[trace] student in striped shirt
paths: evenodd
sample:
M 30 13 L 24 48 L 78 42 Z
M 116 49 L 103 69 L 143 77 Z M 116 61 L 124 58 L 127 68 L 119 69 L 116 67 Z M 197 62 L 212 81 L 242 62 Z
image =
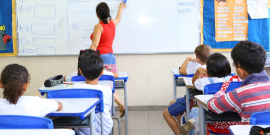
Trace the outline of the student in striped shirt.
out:
M 241 87 L 234 90 L 225 94 L 226 91 L 221 90 L 214 95 L 213 98 L 208 101 L 208 109 L 218 114 L 229 111 L 233 112 L 237 112 L 241 118 L 241 124 L 248 125 L 250 124 L 250 116 L 254 113 L 263 111 L 270 110 L 270 79 L 266 73 L 264 69 L 265 64 L 266 60 L 266 53 L 263 47 L 256 43 L 249 41 L 241 41 L 234 47 L 231 53 L 231 57 L 232 57 L 237 74 L 243 81 Z

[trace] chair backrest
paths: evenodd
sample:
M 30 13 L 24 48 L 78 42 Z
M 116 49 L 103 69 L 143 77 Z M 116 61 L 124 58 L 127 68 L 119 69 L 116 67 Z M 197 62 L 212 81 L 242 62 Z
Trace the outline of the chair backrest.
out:
M 218 82 L 220 83 L 215 83 L 206 85 L 204 88 L 204 94 L 206 95 L 210 94 L 214 94 L 220 90 L 223 83 L 224 82 Z M 227 90 L 226 93 L 232 91 L 236 88 L 239 88 L 241 86 L 242 82 L 240 81 L 233 81 L 235 82 L 231 82 L 230 85 L 229 85 Z
M 48 92 L 47 97 L 47 98 L 51 99 L 49 98 L 99 98 L 100 100 L 100 104 L 95 108 L 99 108 L 99 112 L 104 112 L 104 107 L 103 92 L 99 90 L 92 89 L 76 88 L 77 89 L 74 88 L 70 89 L 64 89 Z
M 187 77 L 193 77 L 195 75 L 193 74 L 188 74 Z
M 86 81 L 84 76 L 80 75 L 72 77 L 71 81 L 73 82 L 80 81 Z
M 54 128 L 53 123 L 50 119 L 42 117 L 29 116 L 17 115 L 0 115 L 0 129 L 52 129 Z
M 112 88 L 114 94 L 115 92 L 115 78 L 113 76 L 109 75 L 102 75 L 101 77 L 100 75 L 99 81 L 112 81 Z M 80 76 L 76 76 L 72 77 L 71 81 L 73 82 L 80 81 L 86 81 L 84 76 L 78 75 Z
M 270 111 L 265 111 L 261 112 L 253 113 L 250 118 L 250 125 L 270 125 L 270 121 L 269 117 L 270 115 Z

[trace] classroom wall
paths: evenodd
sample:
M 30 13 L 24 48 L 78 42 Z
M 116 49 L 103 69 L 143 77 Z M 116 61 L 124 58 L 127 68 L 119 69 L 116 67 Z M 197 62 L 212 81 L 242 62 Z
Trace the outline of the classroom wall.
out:
M 170 71 L 172 69 L 177 69 L 182 64 L 186 57 L 195 55 L 193 54 L 159 54 L 155 55 L 116 55 L 118 71 L 127 71 L 129 75 L 128 86 L 128 105 L 131 106 L 163 105 L 167 105 L 173 98 L 173 86 L 172 75 Z M 29 87 L 25 94 L 25 95 L 30 96 L 34 96 L 38 92 L 38 88 L 42 85 L 46 79 L 55 75 L 60 74 L 66 75 L 77 70 L 77 56 L 56 56 L 54 57 L 0 57 L 1 64 L 0 67 L 1 72 L 5 66 L 12 63 L 17 63 L 26 66 L 30 73 L 31 79 Z M 182 96 L 186 93 L 184 88 L 178 88 L 178 97 Z M 122 90 L 116 90 L 123 102 L 123 96 L 124 94 Z M 230 57 L 230 53 L 223 53 L 229 60 L 231 64 L 232 62 Z M 1 88 L 0 93 L 0 97 L 4 97 L 2 96 L 3 91 Z M 236 69 L 232 68 L 233 72 Z

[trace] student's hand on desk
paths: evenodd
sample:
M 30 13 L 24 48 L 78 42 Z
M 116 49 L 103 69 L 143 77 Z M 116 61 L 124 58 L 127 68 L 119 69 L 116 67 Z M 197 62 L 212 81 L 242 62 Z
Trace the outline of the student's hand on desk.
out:
M 198 69 L 198 70 L 202 78 L 207 77 L 208 77 L 207 69 L 206 71 L 205 69 L 201 67 L 199 68 Z
M 62 103 L 58 102 L 56 103 L 58 103 L 58 107 L 57 111 L 61 111 L 63 108 L 63 107 Z

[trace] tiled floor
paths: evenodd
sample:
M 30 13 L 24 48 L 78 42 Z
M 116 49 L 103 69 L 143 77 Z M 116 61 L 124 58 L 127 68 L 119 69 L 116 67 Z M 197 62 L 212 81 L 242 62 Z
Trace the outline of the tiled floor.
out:
M 128 128 L 129 135 L 173 135 L 173 133 L 170 128 L 167 124 L 163 117 L 163 111 L 129 111 L 128 116 L 129 117 Z M 121 134 L 124 135 L 125 135 L 125 118 L 121 118 L 123 119 L 120 119 L 121 125 Z M 114 134 L 114 135 L 118 135 L 118 128 L 116 120 L 115 119 Z M 116 112 L 116 116 L 119 117 L 119 112 Z

